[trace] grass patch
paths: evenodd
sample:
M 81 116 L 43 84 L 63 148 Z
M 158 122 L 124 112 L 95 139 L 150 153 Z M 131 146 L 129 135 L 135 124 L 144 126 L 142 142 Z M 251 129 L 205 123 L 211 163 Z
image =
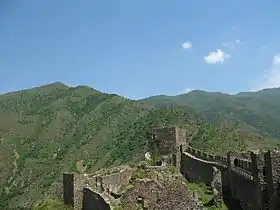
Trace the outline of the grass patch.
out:
M 217 207 L 213 204 L 211 205 L 213 197 L 213 193 L 211 187 L 208 186 L 202 183 L 197 183 L 189 182 L 188 184 L 188 188 L 191 192 L 195 193 L 196 191 L 197 195 L 198 193 L 199 199 L 202 203 L 204 207 L 208 210 L 225 210 L 229 209 L 224 205 L 226 204 L 222 203 L 221 207 Z
M 57 200 L 53 200 L 49 199 L 51 200 L 45 200 L 40 203 L 31 209 L 34 210 L 72 210 L 74 209 L 65 205 L 61 202 Z

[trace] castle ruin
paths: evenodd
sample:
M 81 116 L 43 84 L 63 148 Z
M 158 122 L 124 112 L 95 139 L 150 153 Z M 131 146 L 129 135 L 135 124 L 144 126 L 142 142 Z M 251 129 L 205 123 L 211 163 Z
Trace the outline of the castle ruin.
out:
M 228 207 L 235 210 L 241 209 L 256 210 L 280 210 L 279 173 L 279 154 L 268 151 L 262 154 L 256 154 L 252 152 L 249 154 L 237 154 L 229 151 L 226 156 L 216 156 L 191 147 L 187 145 L 186 136 L 186 130 L 178 127 L 169 128 L 155 129 L 148 143 L 152 142 L 161 156 L 164 156 L 167 163 L 178 168 L 183 176 L 188 180 L 195 182 L 201 182 L 213 187 L 217 192 L 217 197 L 224 200 Z M 63 195 L 65 204 L 74 207 L 75 210 L 88 210 L 93 208 L 97 210 L 105 210 L 110 209 L 104 195 L 108 193 L 114 196 L 118 200 L 118 195 L 114 193 L 123 185 L 127 184 L 133 173 L 133 169 L 126 168 L 114 173 L 103 176 L 96 175 L 89 178 L 89 175 L 83 174 L 63 173 Z

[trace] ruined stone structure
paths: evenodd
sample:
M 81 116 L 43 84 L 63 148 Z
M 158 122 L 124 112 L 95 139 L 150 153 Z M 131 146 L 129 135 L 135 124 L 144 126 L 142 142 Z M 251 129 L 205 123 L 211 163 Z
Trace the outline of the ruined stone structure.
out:
M 157 129 L 153 131 L 151 139 L 156 145 L 159 153 L 169 159 L 169 164 L 176 166 L 187 179 L 194 182 L 201 182 L 213 187 L 214 191 L 217 195 L 217 199 L 223 199 L 229 209 L 268 210 L 276 210 L 280 209 L 280 188 L 279 167 L 280 154 L 274 152 L 268 151 L 262 154 L 256 154 L 252 152 L 249 154 L 241 154 L 230 152 L 225 156 L 216 156 L 191 147 L 187 145 L 185 129 L 180 129 L 176 127 L 171 128 Z M 63 175 L 64 193 L 64 203 L 71 206 L 78 210 L 82 209 L 84 210 L 93 209 L 108 209 L 108 205 L 106 205 L 106 200 L 98 198 L 105 192 L 115 192 L 119 186 L 127 183 L 131 177 L 133 171 L 126 170 L 107 176 L 96 176 L 87 186 L 94 186 L 94 189 L 80 184 L 85 181 L 85 177 L 80 177 L 83 175 L 75 175 L 66 173 Z
M 156 144 L 157 149 L 161 156 L 164 156 L 167 161 L 168 162 L 172 165 L 178 168 L 180 168 L 181 158 L 181 151 L 186 149 L 187 145 L 186 136 L 186 130 L 181 128 L 175 127 L 170 127 L 172 128 L 167 128 L 155 129 L 152 134 L 152 142 Z
M 213 177 L 215 168 L 221 171 L 222 194 L 226 203 L 230 209 L 252 209 L 254 210 L 269 209 L 273 210 L 280 209 L 279 203 L 280 195 L 277 191 L 279 180 L 274 178 L 274 171 L 270 151 L 266 152 L 267 153 L 257 155 L 252 152 L 250 160 L 244 160 L 233 157 L 229 151 L 227 157 L 210 155 L 194 148 L 188 147 L 186 151 L 182 153 L 181 168 L 181 172 L 189 180 L 197 182 L 202 182 L 209 185 L 215 177 Z M 264 164 L 258 164 L 258 160 L 263 155 Z
M 96 174 L 92 176 L 85 174 L 75 174 L 63 173 L 63 190 L 64 204 L 71 206 L 76 210 L 91 210 L 93 205 L 95 210 L 104 210 L 111 209 L 107 203 L 106 199 L 103 199 L 108 195 L 118 191 L 121 186 L 127 184 L 130 179 L 132 175 L 133 169 L 128 168 L 124 168 L 114 173 L 100 175 Z

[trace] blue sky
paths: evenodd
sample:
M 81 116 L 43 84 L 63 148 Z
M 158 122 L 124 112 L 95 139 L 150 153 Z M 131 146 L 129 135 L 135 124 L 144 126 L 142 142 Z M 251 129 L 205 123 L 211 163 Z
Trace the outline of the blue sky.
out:
M 249 0 L 174 0 L 140 0 L 84 0 L 80 1 L 66 0 L 25 0 L 1 0 L 0 5 L 0 93 L 23 89 L 58 81 L 71 85 L 88 85 L 103 92 L 116 93 L 129 98 L 140 98 L 160 94 L 175 95 L 194 89 L 232 93 L 270 87 L 280 87 L 280 28 L 277 24 L 280 20 L 280 0 L 255 1 Z

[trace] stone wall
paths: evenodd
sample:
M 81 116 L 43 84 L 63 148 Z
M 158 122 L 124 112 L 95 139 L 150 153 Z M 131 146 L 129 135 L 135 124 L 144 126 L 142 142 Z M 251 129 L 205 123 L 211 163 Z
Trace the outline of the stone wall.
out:
M 236 199 L 238 199 L 246 203 L 254 204 L 255 202 L 260 201 L 260 191 L 257 184 L 252 180 L 249 180 L 245 178 L 241 175 L 234 172 L 235 171 L 230 171 L 232 172 L 229 172 L 229 176 L 231 191 L 231 195 Z M 261 206 L 261 205 L 262 204 L 258 205 Z
M 188 146 L 186 149 L 186 153 L 187 152 L 195 157 L 200 158 L 200 159 L 212 162 L 215 162 L 226 166 L 227 164 L 227 157 L 223 156 L 215 155 L 204 152 L 201 150 Z
M 186 148 L 187 143 L 186 134 L 186 129 L 181 128 L 177 127 L 175 127 L 176 139 L 176 147 L 178 148 L 182 145 L 183 148 L 181 149 L 185 150 Z
M 92 198 L 100 197 L 99 193 L 117 192 L 121 186 L 128 183 L 133 173 L 134 169 L 128 168 L 122 168 L 119 172 L 111 173 L 112 174 L 90 176 L 86 174 L 79 174 L 63 173 L 63 192 L 64 204 L 71 206 L 73 206 L 75 210 L 86 209 L 90 209 L 86 206 L 89 206 L 89 202 L 91 205 L 99 203 Z M 89 200 L 93 199 L 93 201 Z
M 168 128 L 156 129 L 154 131 L 155 139 L 157 142 L 157 148 L 159 151 L 161 155 L 167 155 L 176 152 L 176 131 L 175 127 L 170 127 L 172 128 Z
M 132 175 L 133 171 L 134 170 L 126 168 L 124 169 L 123 169 L 119 172 L 111 174 L 105 175 L 101 177 L 103 187 L 106 191 L 107 189 L 110 191 L 117 192 L 121 186 L 127 184 L 129 181 Z
M 230 206 L 237 204 L 242 206 L 246 209 L 261 209 L 263 206 L 270 207 L 270 209 L 279 209 L 280 202 L 279 201 L 280 188 L 273 186 L 278 183 L 277 178 L 277 168 L 279 167 L 275 158 L 276 155 L 271 155 L 270 151 L 263 153 L 261 158 L 261 154 L 251 153 L 249 158 L 248 154 L 236 156 L 236 154 L 229 152 L 226 158 L 222 156 L 214 156 L 194 148 L 188 147 L 185 153 L 182 153 L 181 170 L 184 175 L 191 181 L 200 182 L 207 184 L 215 177 L 210 175 L 213 169 L 217 166 L 220 168 L 223 194 L 224 198 L 229 201 Z M 261 173 L 263 168 L 265 169 L 263 173 Z
M 278 152 L 275 151 L 271 153 L 272 159 L 273 159 L 272 163 L 273 171 L 273 176 L 276 181 L 277 179 L 277 182 L 280 182 L 280 152 L 276 151 Z
M 94 192 L 90 189 L 86 188 L 84 188 L 83 193 L 82 208 L 79 209 L 86 210 L 108 210 L 112 209 L 110 207 L 103 198 L 103 197 L 98 194 L 99 193 Z
M 74 209 L 81 209 L 82 207 L 83 191 L 83 189 L 85 185 L 84 182 L 85 184 L 85 178 L 83 174 L 74 174 Z
M 184 150 L 186 147 L 187 142 L 186 141 L 186 130 L 181 128 L 175 127 L 171 127 L 169 128 L 154 129 L 154 137 L 157 142 L 157 146 L 159 151 L 161 155 L 166 155 L 173 154 L 179 151 L 180 149 L 181 144 Z
M 234 166 L 237 167 L 241 168 L 249 172 L 251 172 L 252 165 L 250 161 L 238 159 L 236 158 L 234 158 Z
M 181 162 L 181 166 L 180 170 L 183 175 L 188 179 L 194 182 L 200 182 L 204 183 L 210 186 L 213 179 L 213 165 L 211 162 L 203 161 L 200 160 L 192 157 L 190 156 L 186 153 L 182 153 Z
M 181 156 L 181 150 L 183 151 L 187 148 L 186 129 L 184 129 L 177 127 L 169 127 L 171 128 L 167 128 L 155 129 L 153 132 L 153 138 L 152 140 L 154 144 L 156 144 L 157 149 L 160 155 L 165 156 L 169 156 L 171 161 L 171 165 L 176 166 L 174 167 L 180 168 Z
M 170 128 L 156 129 L 153 133 L 153 140 L 160 154 L 166 157 L 166 162 L 178 167 L 183 175 L 191 181 L 204 183 L 208 185 L 212 185 L 218 191 L 224 190 L 222 194 L 239 200 L 242 205 L 249 209 L 253 208 L 258 209 L 265 201 L 268 206 L 279 205 L 276 201 L 280 196 L 279 172 L 280 174 L 280 153 L 274 152 L 270 157 L 270 152 L 263 154 L 229 152 L 227 156 L 216 156 L 191 147 L 187 147 L 186 130 L 175 127 Z M 90 177 L 80 174 L 63 174 L 63 187 L 64 203 L 68 205 L 74 206 L 74 209 L 82 209 L 87 210 L 89 206 L 96 206 L 97 210 L 99 207 L 98 199 L 106 206 L 106 202 L 99 199 L 100 193 L 107 192 L 117 192 L 120 186 L 127 184 L 132 176 L 133 170 L 130 168 L 125 168 L 115 173 L 105 174 L 101 174 Z M 279 184 L 278 189 L 273 186 Z M 85 186 L 92 186 L 92 189 L 87 187 Z M 266 191 L 262 190 L 266 187 Z
M 64 204 L 71 206 L 74 206 L 74 175 L 70 173 L 64 173 L 63 176 L 63 194 Z

